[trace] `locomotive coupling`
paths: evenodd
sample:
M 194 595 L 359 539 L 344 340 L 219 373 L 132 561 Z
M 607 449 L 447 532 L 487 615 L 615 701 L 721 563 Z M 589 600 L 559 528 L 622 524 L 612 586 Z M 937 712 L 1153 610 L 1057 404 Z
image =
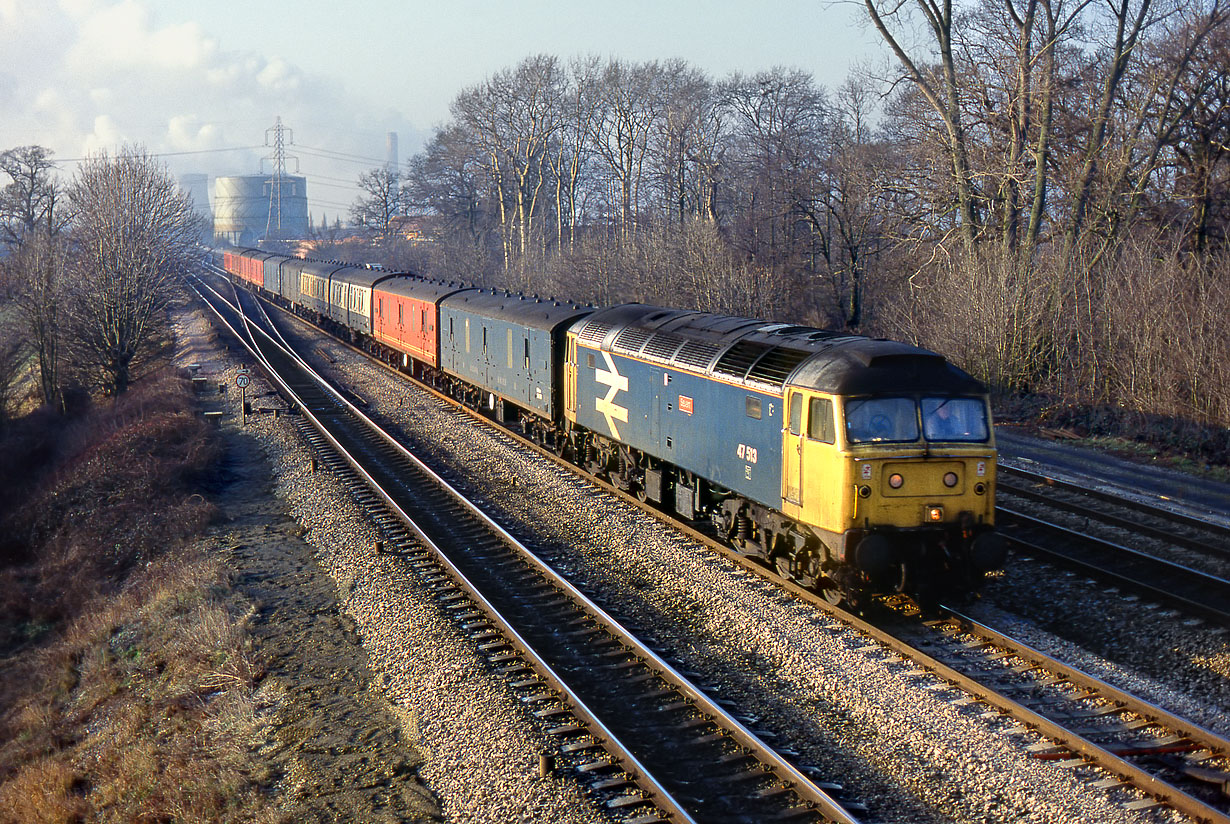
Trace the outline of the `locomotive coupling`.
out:
M 970 546 L 968 554 L 970 565 L 978 571 L 985 572 L 1001 569 L 1006 561 L 1008 551 L 1006 542 L 1002 536 L 996 532 L 984 532 L 975 539 Z
M 863 538 L 858 544 L 855 550 L 856 565 L 874 580 L 887 574 L 898 561 L 897 555 L 891 541 L 883 535 L 870 535 Z

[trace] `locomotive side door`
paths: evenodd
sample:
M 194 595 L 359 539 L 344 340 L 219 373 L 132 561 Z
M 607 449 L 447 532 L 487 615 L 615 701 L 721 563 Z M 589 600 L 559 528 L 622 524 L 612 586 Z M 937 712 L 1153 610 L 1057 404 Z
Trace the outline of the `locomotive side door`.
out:
M 568 334 L 566 338 L 566 345 L 563 375 L 564 387 L 564 397 L 565 415 L 568 420 L 576 422 L 578 369 L 577 364 L 577 339 L 575 335 Z
M 803 491 L 803 442 L 804 436 L 803 423 L 805 399 L 801 392 L 789 390 L 783 433 L 782 462 L 783 482 L 783 497 L 787 503 L 801 508 Z M 788 507 L 787 514 L 791 514 Z

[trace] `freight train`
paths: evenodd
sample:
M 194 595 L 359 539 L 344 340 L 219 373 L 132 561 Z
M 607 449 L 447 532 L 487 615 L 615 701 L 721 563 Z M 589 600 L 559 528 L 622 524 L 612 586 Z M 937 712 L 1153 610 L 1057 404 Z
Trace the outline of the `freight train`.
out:
M 221 251 L 221 264 L 235 280 L 504 424 L 518 426 L 527 436 L 614 485 L 691 521 L 708 523 L 728 544 L 836 603 L 860 609 L 873 595 L 900 592 L 924 604 L 975 593 L 986 573 L 1003 567 L 1006 543 L 994 530 L 996 453 L 987 393 L 979 382 L 934 352 L 907 344 L 783 323 L 638 304 L 594 307 L 447 282 L 372 267 L 232 248 Z

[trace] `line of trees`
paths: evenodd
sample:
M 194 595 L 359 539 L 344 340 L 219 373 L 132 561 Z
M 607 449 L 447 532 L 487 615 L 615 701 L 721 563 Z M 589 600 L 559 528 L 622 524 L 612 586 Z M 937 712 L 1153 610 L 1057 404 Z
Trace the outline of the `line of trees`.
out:
M 433 243 L 386 250 L 385 262 L 444 277 L 602 302 L 638 300 L 771 317 L 910 339 L 940 349 L 1005 391 L 1045 389 L 1075 402 L 1116 406 L 1230 424 L 1227 248 L 1230 204 L 1230 33 L 1224 0 L 985 0 L 956 7 L 948 0 L 864 1 L 868 19 L 893 55 L 878 71 L 862 71 L 834 90 L 822 89 L 807 73 L 783 68 L 717 80 L 680 60 L 647 63 L 534 55 L 457 94 L 448 120 L 400 173 L 400 189 L 365 186 L 370 201 L 379 194 L 432 227 Z
M 1 347 L 11 365 L 29 358 L 36 368 L 42 401 L 50 407 L 63 407 L 67 393 L 100 388 L 108 394 L 122 393 L 130 386 L 134 367 L 155 343 L 174 276 L 181 274 L 196 252 L 201 227 L 188 196 L 180 191 L 166 168 L 140 148 L 125 147 L 113 156 L 102 152 L 84 161 L 68 184 L 61 183 L 50 151 L 40 146 L 23 146 L 0 153 L 0 169 L 11 181 L 0 191 L 0 236 L 4 255 L 0 263 L 7 326 Z M 13 369 L 0 374 L 7 392 L 18 371 Z

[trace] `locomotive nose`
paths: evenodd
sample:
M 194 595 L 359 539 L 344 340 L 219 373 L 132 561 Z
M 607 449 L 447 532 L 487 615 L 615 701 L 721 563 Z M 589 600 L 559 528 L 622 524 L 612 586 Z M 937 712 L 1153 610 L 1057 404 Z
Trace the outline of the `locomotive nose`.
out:
M 977 571 L 986 572 L 1002 568 L 1006 560 L 1008 551 L 1006 542 L 1002 536 L 994 532 L 987 532 L 975 539 L 969 550 L 969 562 Z

